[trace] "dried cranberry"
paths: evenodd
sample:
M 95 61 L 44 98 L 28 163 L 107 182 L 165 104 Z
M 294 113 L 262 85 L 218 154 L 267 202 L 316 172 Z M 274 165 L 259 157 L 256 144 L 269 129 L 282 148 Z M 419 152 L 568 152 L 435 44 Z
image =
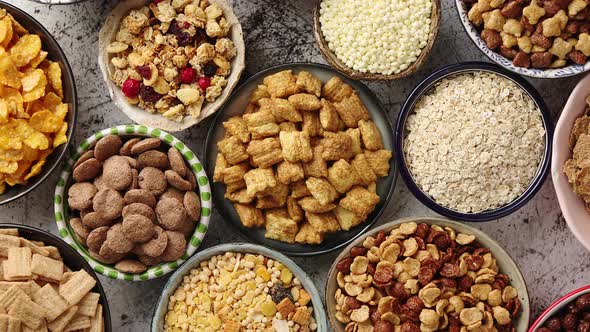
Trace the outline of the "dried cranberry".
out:
M 193 82 L 196 78 L 196 73 L 194 69 L 190 67 L 185 67 L 187 68 L 183 68 L 180 73 L 180 78 L 182 83 L 189 84 Z
M 188 32 L 181 32 L 181 33 L 176 35 L 177 41 L 179 46 L 185 46 L 189 45 L 193 42 L 194 38 L 194 37 L 189 34 Z
M 185 21 L 183 23 L 183 27 L 184 29 L 188 29 L 190 26 L 189 22 Z
M 207 63 L 204 67 L 203 69 L 205 76 L 210 77 L 214 76 L 217 70 L 217 69 L 216 65 L 209 63 Z
M 164 0 L 153 0 L 153 3 L 157 5 L 159 3 Z
M 140 82 L 136 80 L 129 78 L 124 81 L 124 82 L 122 86 L 122 91 L 125 96 L 129 98 L 135 98 L 138 94 L 140 91 Z
M 148 80 L 151 78 L 152 74 L 150 67 L 147 65 L 143 65 L 145 66 L 137 66 L 135 69 L 137 73 L 139 73 L 140 76 L 145 79 Z
M 202 77 L 198 79 L 198 84 L 203 91 L 205 91 L 211 84 L 211 80 L 207 77 Z
M 150 102 L 154 103 L 158 101 L 162 96 L 156 92 L 155 91 L 152 87 L 148 86 L 142 85 L 140 89 L 139 90 L 139 95 L 144 102 Z

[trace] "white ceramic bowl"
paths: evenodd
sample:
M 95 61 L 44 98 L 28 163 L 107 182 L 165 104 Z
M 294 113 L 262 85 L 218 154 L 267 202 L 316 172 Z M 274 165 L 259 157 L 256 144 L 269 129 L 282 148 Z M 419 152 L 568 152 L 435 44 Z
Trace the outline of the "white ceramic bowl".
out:
M 551 173 L 553 182 L 561 210 L 569 228 L 579 241 L 590 251 L 590 214 L 586 209 L 584 202 L 578 195 L 574 193 L 572 185 L 568 182 L 567 178 L 562 169 L 564 164 L 571 156 L 571 152 L 569 148 L 569 137 L 575 120 L 584 113 L 586 106 L 585 97 L 590 94 L 590 75 L 588 75 L 579 82 L 572 92 L 566 104 L 556 125 L 553 143 L 553 152 L 551 166 Z
M 545 323 L 547 319 L 551 317 L 556 313 L 566 307 L 568 304 L 576 299 L 580 296 L 585 294 L 590 293 L 590 285 L 587 285 L 578 289 L 577 289 L 562 297 L 550 305 L 536 320 L 531 326 L 527 332 L 534 332 Z
M 513 65 L 512 60 L 506 58 L 499 53 L 488 48 L 483 40 L 480 36 L 480 32 L 475 27 L 469 20 L 467 16 L 468 10 L 463 0 L 455 0 L 456 6 L 460 20 L 468 35 L 475 44 L 488 58 L 504 68 L 521 75 L 537 78 L 545 78 L 549 79 L 554 78 L 561 78 L 573 76 L 590 70 L 590 61 L 583 65 L 573 64 L 565 67 L 553 69 L 546 69 L 524 68 Z

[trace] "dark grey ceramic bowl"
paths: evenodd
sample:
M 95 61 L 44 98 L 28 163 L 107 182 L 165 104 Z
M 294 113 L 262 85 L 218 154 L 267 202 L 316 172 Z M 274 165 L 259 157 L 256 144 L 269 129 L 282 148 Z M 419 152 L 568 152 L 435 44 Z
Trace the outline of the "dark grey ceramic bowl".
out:
M 40 229 L 24 225 L 5 223 L 0 223 L 0 229 L 11 228 L 15 228 L 19 230 L 19 235 L 29 240 L 37 241 L 41 241 L 48 245 L 57 247 L 63 259 L 64 264 L 72 270 L 77 271 L 83 269 L 92 277 L 97 281 L 95 286 L 92 291 L 100 294 L 100 299 L 99 301 L 103 308 L 104 330 L 107 332 L 113 331 L 112 326 L 109 307 L 105 292 L 97 276 L 90 266 L 79 253 L 65 242 L 54 235 Z
M 29 14 L 18 8 L 0 0 L 0 8 L 4 9 L 8 12 L 24 27 L 31 33 L 38 34 L 41 38 L 43 50 L 48 52 L 47 58 L 60 64 L 62 72 L 62 78 L 64 95 L 63 102 L 69 104 L 69 111 L 66 117 L 68 128 L 67 134 L 68 142 L 60 146 L 50 154 L 40 174 L 30 179 L 26 185 L 17 185 L 13 187 L 7 186 L 6 192 L 0 196 L 0 205 L 10 202 L 27 194 L 49 177 L 49 176 L 61 162 L 64 157 L 69 146 L 75 129 L 77 114 L 77 95 L 73 73 L 64 53 L 59 44 L 43 26 Z

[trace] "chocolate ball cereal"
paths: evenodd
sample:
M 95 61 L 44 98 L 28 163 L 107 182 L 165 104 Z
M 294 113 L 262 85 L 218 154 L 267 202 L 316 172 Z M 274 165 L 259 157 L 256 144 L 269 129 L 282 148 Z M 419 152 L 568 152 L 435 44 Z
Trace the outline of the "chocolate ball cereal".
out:
M 569 304 L 563 309 L 547 320 L 544 325 L 535 331 L 539 332 L 574 331 L 581 332 L 590 332 L 590 293 L 586 293 L 578 297 Z
M 125 139 L 118 136 L 109 135 L 100 139 L 92 149 L 82 154 L 74 169 L 74 182 L 68 189 L 68 202 L 72 217 L 69 222 L 78 242 L 87 248 L 93 258 L 105 264 L 114 264 L 115 269 L 125 273 L 142 273 L 149 267 L 164 262 L 177 260 L 185 253 L 187 242 L 194 231 L 200 217 L 200 202 L 198 192 L 193 192 L 196 188 L 196 178 L 176 148 L 161 146 L 161 140 L 154 138 L 135 138 Z

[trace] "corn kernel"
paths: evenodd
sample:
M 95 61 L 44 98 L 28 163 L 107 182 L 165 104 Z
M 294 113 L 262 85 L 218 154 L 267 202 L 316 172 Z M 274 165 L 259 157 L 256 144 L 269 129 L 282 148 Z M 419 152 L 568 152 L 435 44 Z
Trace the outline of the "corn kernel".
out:
M 291 282 L 293 278 L 293 275 L 289 269 L 283 269 L 281 272 L 280 276 L 280 280 L 286 285 L 289 285 Z
M 222 321 L 221 320 L 218 316 L 212 315 L 211 314 L 210 321 L 211 322 L 209 322 L 211 326 L 215 331 L 220 329 L 222 325 Z
M 256 275 L 261 277 L 265 282 L 268 282 L 270 279 L 270 274 L 267 270 L 267 269 L 263 267 L 260 267 L 256 269 Z

